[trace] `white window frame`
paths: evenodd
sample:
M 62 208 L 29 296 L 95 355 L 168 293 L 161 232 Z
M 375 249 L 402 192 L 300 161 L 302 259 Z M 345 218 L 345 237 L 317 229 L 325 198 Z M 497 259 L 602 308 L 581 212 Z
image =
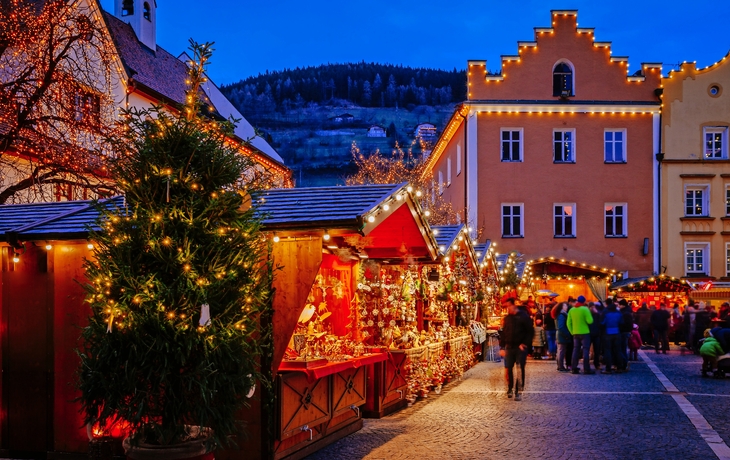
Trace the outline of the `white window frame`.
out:
M 699 275 L 710 276 L 709 266 L 710 267 L 710 242 L 685 242 L 684 247 L 684 267 L 686 276 Z M 703 270 L 694 270 L 690 271 L 689 269 L 688 250 L 702 250 L 702 262 L 701 260 Z M 697 264 L 696 260 L 693 264 Z M 694 257 L 696 257 L 695 253 Z
M 500 162 L 510 162 L 515 163 L 524 161 L 524 128 L 511 127 L 500 128 L 499 146 Z M 507 132 L 519 132 L 518 146 L 519 156 L 517 160 L 509 159 L 504 159 L 503 152 L 504 142 L 509 142 L 511 146 L 511 144 L 515 142 L 510 136 L 510 140 L 507 141 L 503 140 L 503 133 Z
M 441 195 L 442 195 L 444 190 L 443 173 L 442 171 L 438 171 L 438 194 Z
M 683 202 L 684 208 L 684 217 L 710 217 L 709 209 L 710 203 L 709 199 L 710 195 L 710 188 L 709 184 L 686 184 L 684 188 Z M 697 213 L 687 214 L 687 193 L 690 191 L 702 191 L 702 213 Z
M 628 212 L 627 203 L 623 202 L 608 202 L 604 204 L 604 234 L 606 238 L 624 238 L 628 236 Z M 607 211 L 608 213 L 607 207 L 613 207 L 614 209 L 619 206 L 623 207 L 622 208 L 622 223 L 621 234 L 617 234 L 609 235 L 608 231 L 608 227 L 606 222 L 608 218 Z M 614 221 L 614 229 L 615 227 L 615 219 Z M 615 214 L 613 217 L 615 218 Z
M 553 203 L 551 210 L 552 211 L 553 231 L 554 238 L 575 238 L 577 235 L 577 220 L 576 216 L 577 214 L 576 203 Z M 555 220 L 557 216 L 554 208 L 558 206 L 565 207 L 572 207 L 572 217 L 571 221 L 572 225 L 572 234 L 568 235 L 564 234 L 559 235 L 556 233 L 556 229 Z M 565 223 L 564 215 L 563 216 L 563 227 Z
M 452 181 L 452 161 L 450 155 L 447 159 L 447 179 L 446 186 L 448 187 L 451 185 Z
M 576 163 L 576 132 L 575 128 L 567 128 L 565 129 L 553 129 L 552 138 L 553 164 L 572 164 Z M 571 133 L 571 151 L 572 157 L 570 161 L 556 161 L 556 153 L 555 144 L 556 146 L 555 134 L 561 132 L 559 133 L 566 133 Z M 565 143 L 564 136 L 562 141 L 561 139 L 561 143 Z
M 500 206 L 501 228 L 502 232 L 502 238 L 517 238 L 524 237 L 524 203 L 501 203 Z M 520 218 L 519 227 L 519 233 L 515 234 L 513 228 L 513 233 L 509 234 L 505 234 L 504 217 L 505 219 L 504 208 L 506 206 L 511 207 L 519 207 L 519 220 Z M 510 214 L 509 217 L 513 218 L 515 214 Z M 510 213 L 512 210 L 510 208 Z
M 702 157 L 707 160 L 722 159 L 728 159 L 728 126 L 708 126 L 703 128 L 702 145 Z M 721 135 L 720 140 L 721 144 L 719 154 L 719 156 L 708 156 L 707 151 L 707 138 L 708 134 L 719 134 Z
M 461 145 L 457 143 L 456 156 L 456 162 L 457 176 L 461 175 L 462 169 L 462 162 L 461 158 L 462 156 L 462 152 Z
M 614 164 L 623 164 L 627 163 L 627 130 L 624 128 L 605 128 L 604 131 L 604 162 Z M 606 148 L 608 143 L 611 142 L 612 148 L 615 144 L 616 140 L 614 139 L 610 141 L 606 140 L 606 133 L 622 133 L 622 147 L 621 151 L 622 159 L 621 161 L 609 160 L 606 155 Z

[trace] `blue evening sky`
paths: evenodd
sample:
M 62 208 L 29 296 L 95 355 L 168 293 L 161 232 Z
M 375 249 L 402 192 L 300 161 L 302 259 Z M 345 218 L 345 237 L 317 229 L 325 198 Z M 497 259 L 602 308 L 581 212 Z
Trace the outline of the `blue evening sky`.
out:
M 679 61 L 696 61 L 700 68 L 714 63 L 730 52 L 730 0 L 670 0 L 664 1 L 618 0 L 604 1 L 574 0 L 569 4 L 537 0 L 509 1 L 481 0 L 371 0 L 364 2 L 324 0 L 242 0 L 238 1 L 158 0 L 158 44 L 176 55 L 186 49 L 188 38 L 216 43 L 210 75 L 217 84 L 227 84 L 269 70 L 333 63 L 364 61 L 446 69 L 465 69 L 467 59 L 486 59 L 489 70 L 498 70 L 500 54 L 516 54 L 518 41 L 533 40 L 533 27 L 550 26 L 550 9 L 577 9 L 580 27 L 594 27 L 596 40 L 613 42 L 613 55 L 629 55 L 630 69 L 639 69 L 640 62 L 663 62 L 665 75 Z M 102 7 L 113 12 L 114 0 L 101 0 Z

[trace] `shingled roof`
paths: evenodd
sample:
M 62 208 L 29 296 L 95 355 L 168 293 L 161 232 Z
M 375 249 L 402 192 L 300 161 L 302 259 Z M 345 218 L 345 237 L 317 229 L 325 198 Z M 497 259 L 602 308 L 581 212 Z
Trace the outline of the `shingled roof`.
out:
M 84 238 L 88 237 L 89 229 L 100 230 L 94 224 L 100 214 L 94 201 L 86 200 L 84 201 L 73 201 L 8 205 L 0 206 L 0 241 L 21 240 L 52 240 L 61 239 L 66 240 Z M 125 198 L 119 196 L 99 202 L 108 207 L 123 207 Z
M 360 228 L 364 226 L 363 216 L 374 210 L 384 201 L 394 195 L 405 192 L 407 184 L 399 184 L 342 186 L 281 189 L 269 190 L 257 193 L 254 197 L 259 207 L 258 212 L 263 218 L 263 225 L 265 230 L 285 229 L 290 230 L 313 228 Z
M 188 70 L 185 61 L 190 59 L 184 52 L 178 58 L 159 46 L 152 50 L 139 41 L 133 28 L 127 23 L 105 10 L 103 16 L 127 74 L 142 92 L 150 93 L 149 95 L 160 99 L 160 102 L 180 105 L 184 104 L 186 97 Z M 251 146 L 270 159 L 283 165 L 283 159 L 265 140 L 256 134 L 254 129 L 210 80 L 201 87 L 201 96 L 205 102 L 215 109 L 215 113 L 224 118 L 232 117 L 238 120 L 234 133 L 243 141 L 249 141 Z

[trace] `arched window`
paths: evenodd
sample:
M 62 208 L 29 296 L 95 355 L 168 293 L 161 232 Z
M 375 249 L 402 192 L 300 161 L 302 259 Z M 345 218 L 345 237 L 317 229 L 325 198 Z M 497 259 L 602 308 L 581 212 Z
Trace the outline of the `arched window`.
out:
M 150 6 L 148 2 L 145 2 L 143 5 L 143 17 L 149 21 L 151 21 L 151 11 Z
M 567 97 L 574 95 L 573 84 L 573 71 L 570 65 L 564 62 L 560 62 L 554 67 L 553 74 L 553 96 Z
M 122 4 L 122 9 L 121 14 L 122 16 L 126 16 L 133 15 L 134 13 L 134 0 L 124 0 Z

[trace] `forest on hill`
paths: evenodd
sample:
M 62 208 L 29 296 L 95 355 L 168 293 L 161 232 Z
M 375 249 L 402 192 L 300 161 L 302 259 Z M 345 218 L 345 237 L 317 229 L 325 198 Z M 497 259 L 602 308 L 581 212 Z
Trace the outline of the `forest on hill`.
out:
M 362 62 L 347 64 L 331 64 L 263 73 L 220 88 L 222 92 L 270 144 L 274 147 L 294 173 L 298 186 L 343 184 L 346 177 L 356 172 L 352 151 L 356 151 L 367 155 L 377 151 L 388 154 L 398 147 L 410 150 L 418 159 L 423 155 L 422 146 L 416 139 L 414 129 L 421 123 L 432 123 L 440 133 L 453 112 L 455 104 L 466 99 L 466 71 L 455 69 L 451 71 Z M 368 130 L 374 125 L 386 129 L 387 137 L 373 137 Z
M 313 103 L 320 105 L 327 104 L 331 101 L 346 101 L 361 107 L 400 108 L 408 109 L 417 106 L 440 106 L 463 101 L 466 97 L 466 79 L 464 70 L 454 69 L 450 71 L 425 68 L 415 68 L 398 65 L 370 63 L 331 64 L 263 73 L 222 87 L 222 91 L 249 121 L 255 121 L 276 112 L 285 113 L 292 109 L 299 109 Z

